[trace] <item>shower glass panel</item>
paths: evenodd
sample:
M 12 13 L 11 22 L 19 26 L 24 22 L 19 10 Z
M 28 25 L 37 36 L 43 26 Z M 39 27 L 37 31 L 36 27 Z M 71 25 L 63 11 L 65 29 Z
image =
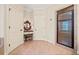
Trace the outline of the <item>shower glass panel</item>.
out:
M 65 12 L 63 12 L 57 15 L 59 16 L 56 18 L 58 18 L 57 23 L 57 43 L 64 45 L 68 47 L 74 48 L 72 47 L 74 47 L 73 44 L 74 46 L 73 37 L 74 39 L 73 34 L 73 25 L 74 27 L 73 22 L 74 22 L 73 19 L 73 10 Z

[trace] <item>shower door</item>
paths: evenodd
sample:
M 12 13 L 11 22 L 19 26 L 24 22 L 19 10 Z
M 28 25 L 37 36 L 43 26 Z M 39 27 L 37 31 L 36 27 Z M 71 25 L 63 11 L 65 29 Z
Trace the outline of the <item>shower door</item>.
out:
M 57 43 L 61 44 L 68 47 L 74 48 L 74 6 L 72 6 L 74 5 L 70 6 L 61 10 L 57 11 Z

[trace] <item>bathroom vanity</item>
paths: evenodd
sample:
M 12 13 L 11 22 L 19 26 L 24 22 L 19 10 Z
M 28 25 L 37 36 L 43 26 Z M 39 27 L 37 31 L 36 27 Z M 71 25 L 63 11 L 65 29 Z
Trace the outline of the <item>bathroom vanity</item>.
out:
M 31 23 L 29 21 L 25 21 L 24 24 L 24 41 L 33 40 L 33 30 L 31 28 Z
M 30 32 L 24 32 L 24 41 L 33 40 L 33 31 L 28 31 Z

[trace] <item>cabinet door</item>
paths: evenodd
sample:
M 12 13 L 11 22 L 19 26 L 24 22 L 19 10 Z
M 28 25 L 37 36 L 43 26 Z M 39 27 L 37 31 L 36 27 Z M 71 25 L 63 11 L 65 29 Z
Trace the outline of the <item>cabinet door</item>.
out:
M 8 5 L 6 6 L 7 12 L 7 18 L 6 22 L 7 28 L 6 27 L 7 31 L 7 34 L 6 32 L 7 37 L 7 41 L 6 46 L 7 44 L 7 48 L 6 52 L 9 53 L 10 52 L 19 45 L 23 42 L 23 10 L 21 6 L 17 5 Z

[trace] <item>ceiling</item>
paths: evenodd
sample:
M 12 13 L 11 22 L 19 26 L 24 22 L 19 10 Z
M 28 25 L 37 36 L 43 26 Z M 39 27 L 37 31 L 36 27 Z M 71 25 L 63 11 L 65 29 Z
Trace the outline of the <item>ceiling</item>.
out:
M 50 6 L 52 4 L 25 4 L 24 6 L 32 9 L 41 8 L 46 8 Z

